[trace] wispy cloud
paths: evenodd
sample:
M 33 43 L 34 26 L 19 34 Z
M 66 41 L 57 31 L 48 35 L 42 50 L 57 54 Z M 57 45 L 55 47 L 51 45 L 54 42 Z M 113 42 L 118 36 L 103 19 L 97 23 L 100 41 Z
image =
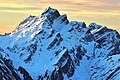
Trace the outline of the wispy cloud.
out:
M 36 7 L 24 7 L 20 8 L 10 7 L 0 7 L 0 10 L 40 10 L 40 8 Z

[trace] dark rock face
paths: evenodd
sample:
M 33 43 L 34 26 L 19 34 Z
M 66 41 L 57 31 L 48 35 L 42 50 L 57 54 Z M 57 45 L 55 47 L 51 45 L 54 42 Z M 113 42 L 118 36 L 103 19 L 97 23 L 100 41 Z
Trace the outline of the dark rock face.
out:
M 15 70 L 13 66 L 11 61 L 3 58 L 1 54 L 0 55 L 0 79 L 10 80 L 14 79 L 18 80 L 22 80 L 21 79 L 17 71 L 18 70 Z
M 67 15 L 65 14 L 61 16 L 61 22 L 65 22 L 67 25 L 69 22 L 67 18 Z
M 62 72 L 60 68 L 57 70 L 56 69 L 52 72 L 51 79 L 52 80 L 63 80 L 64 78 L 62 74 Z
M 97 25 L 96 23 L 91 23 L 89 26 L 91 30 L 98 29 L 102 27 L 101 25 Z
M 61 36 L 60 37 L 60 33 L 56 34 L 56 36 L 53 41 L 49 44 L 48 49 L 52 48 L 54 46 L 59 46 L 62 40 L 63 40 Z
M 31 21 L 34 17 L 35 19 L 35 16 L 31 16 L 30 14 L 30 16 L 20 23 L 19 26 L 27 22 L 27 21 Z M 18 26 L 18 28 L 19 28 L 19 27 Z
M 91 23 L 88 28 L 84 22 L 80 22 L 74 21 L 69 22 L 66 15 L 60 15 L 58 11 L 49 7 L 49 8 L 44 11 L 41 16 L 40 20 L 36 20 L 36 16 L 29 16 L 25 21 L 21 22 L 18 28 L 13 32 L 9 34 L 4 36 L 0 35 L 0 39 L 1 43 L 0 48 L 0 79 L 13 80 L 73 80 L 77 79 L 82 80 L 119 80 L 120 78 L 120 65 L 119 67 L 120 61 L 120 36 L 118 32 L 114 30 L 102 26 L 95 23 Z
M 55 9 L 53 9 L 49 7 L 41 14 L 41 17 L 46 17 L 49 21 L 53 22 L 52 21 L 60 16 L 59 12 Z
M 18 72 L 19 70 L 22 75 L 23 73 L 23 76 L 24 80 L 33 80 L 29 74 L 25 69 L 20 66 L 18 69 Z
M 108 80 L 112 79 L 110 80 L 114 79 L 114 78 L 117 74 L 116 73 L 120 71 L 120 67 L 118 67 L 105 79 Z

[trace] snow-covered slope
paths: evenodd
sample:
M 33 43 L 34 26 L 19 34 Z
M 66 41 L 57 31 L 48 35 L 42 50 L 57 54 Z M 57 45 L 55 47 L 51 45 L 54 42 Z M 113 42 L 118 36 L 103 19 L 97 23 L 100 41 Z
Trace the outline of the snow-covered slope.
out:
M 10 34 L 0 35 L 0 78 L 4 80 L 58 80 L 119 80 L 120 78 L 120 37 L 119 33 L 115 30 L 109 29 L 100 25 L 95 24 L 97 23 L 91 23 L 88 28 L 84 22 L 71 21 L 70 23 L 68 19 L 67 20 L 67 15 L 60 15 L 60 13 L 55 9 L 48 7 L 41 15 L 35 16 L 30 16 L 20 23 L 18 27 L 12 32 Z

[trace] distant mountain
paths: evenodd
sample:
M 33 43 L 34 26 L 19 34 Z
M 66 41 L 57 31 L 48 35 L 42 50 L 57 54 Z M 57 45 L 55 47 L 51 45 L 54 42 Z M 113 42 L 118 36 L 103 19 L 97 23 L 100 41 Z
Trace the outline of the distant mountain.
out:
M 62 15 L 55 9 L 48 7 L 42 14 L 38 16 L 30 16 L 20 23 L 18 27 L 12 32 L 10 34 L 0 35 L 0 80 L 120 80 L 120 37 L 119 33 L 115 30 L 109 29 L 106 27 L 99 25 L 95 23 L 91 23 L 88 28 L 84 22 L 71 21 L 70 23 L 69 21 L 66 14 Z

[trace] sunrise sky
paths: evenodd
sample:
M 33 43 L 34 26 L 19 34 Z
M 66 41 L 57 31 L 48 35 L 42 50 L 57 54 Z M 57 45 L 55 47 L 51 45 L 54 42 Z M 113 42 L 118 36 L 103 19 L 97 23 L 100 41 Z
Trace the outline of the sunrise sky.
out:
M 97 22 L 95 23 L 100 24 L 107 27 L 115 29 L 120 32 L 120 0 L 0 0 L 0 34 L 7 32 L 7 33 L 13 31 L 21 21 L 30 15 L 36 15 L 36 16 L 40 14 L 44 11 L 44 9 L 50 6 L 50 7 L 58 9 L 61 14 L 67 14 L 69 20 L 74 20 L 82 22 L 84 21 L 88 25 L 92 22 Z

